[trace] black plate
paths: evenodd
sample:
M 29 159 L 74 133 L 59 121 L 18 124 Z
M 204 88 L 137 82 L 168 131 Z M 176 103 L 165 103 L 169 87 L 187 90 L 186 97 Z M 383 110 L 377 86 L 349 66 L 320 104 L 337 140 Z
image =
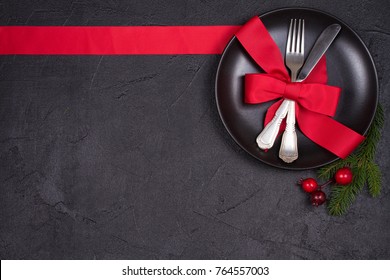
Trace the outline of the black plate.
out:
M 305 55 L 307 55 L 320 33 L 330 24 L 337 23 L 342 26 L 340 33 L 326 53 L 328 74 L 328 84 L 342 87 L 342 92 L 335 117 L 335 119 L 361 134 L 365 134 L 371 123 L 375 113 L 378 96 L 378 84 L 375 66 L 368 50 L 360 38 L 353 30 L 340 20 L 328 14 L 312 9 L 303 9 L 288 8 L 268 12 L 260 17 L 283 54 L 285 53 L 285 47 L 289 23 L 291 18 L 305 18 Z M 245 104 L 243 100 L 244 86 L 244 74 L 249 73 L 259 73 L 263 71 L 250 57 L 234 36 L 223 52 L 217 73 L 216 82 L 216 100 L 220 116 L 226 128 L 235 141 L 247 152 L 263 162 L 276 167 L 288 169 L 306 169 L 318 167 L 329 163 L 337 159 L 336 156 L 309 140 L 297 129 L 299 157 L 295 162 L 288 164 L 279 159 L 278 155 L 281 139 L 279 136 L 273 147 L 267 153 L 258 148 L 255 139 L 263 127 L 263 120 L 266 110 L 273 103 L 267 103 L 255 105 Z

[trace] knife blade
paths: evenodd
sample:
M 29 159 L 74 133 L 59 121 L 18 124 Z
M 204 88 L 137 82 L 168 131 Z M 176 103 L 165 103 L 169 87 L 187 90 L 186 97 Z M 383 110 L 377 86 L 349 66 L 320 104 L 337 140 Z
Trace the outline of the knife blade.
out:
M 340 31 L 342 27 L 338 24 L 333 24 L 324 29 L 318 38 L 312 48 L 302 68 L 301 69 L 297 78 L 298 81 L 302 81 L 307 78 L 320 59 L 325 53 L 328 49 Z

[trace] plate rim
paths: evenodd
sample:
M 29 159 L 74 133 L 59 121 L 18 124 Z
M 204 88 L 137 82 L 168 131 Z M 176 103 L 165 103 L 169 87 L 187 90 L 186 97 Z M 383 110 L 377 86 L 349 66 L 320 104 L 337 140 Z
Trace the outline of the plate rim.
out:
M 365 136 L 370 128 L 375 117 L 378 105 L 379 99 L 379 82 L 375 62 L 368 48 L 360 36 L 347 24 L 339 18 L 327 12 L 318 9 L 303 7 L 286 7 L 284 8 L 279 8 L 271 10 L 262 14 L 258 16 L 260 19 L 265 16 L 275 13 L 290 10 L 294 10 L 314 12 L 322 14 L 335 19 L 349 29 L 352 33 L 360 42 L 368 56 L 373 67 L 373 73 L 375 77 L 375 101 L 374 112 L 370 119 L 369 124 L 363 134 Z M 215 99 L 219 116 L 225 128 L 229 134 L 238 145 L 245 151 L 254 158 L 259 161 L 263 163 L 280 169 L 296 171 L 300 171 L 304 170 L 315 169 L 324 166 L 341 159 L 337 156 L 333 159 L 324 163 L 317 164 L 309 167 L 302 167 L 282 166 L 271 163 L 264 160 L 256 156 L 246 149 L 236 138 L 232 132 L 231 132 L 222 116 L 220 106 L 217 95 L 218 89 L 218 78 L 220 74 L 221 63 L 226 55 L 227 50 L 236 38 L 234 34 L 223 50 L 221 57 L 218 64 L 215 80 Z

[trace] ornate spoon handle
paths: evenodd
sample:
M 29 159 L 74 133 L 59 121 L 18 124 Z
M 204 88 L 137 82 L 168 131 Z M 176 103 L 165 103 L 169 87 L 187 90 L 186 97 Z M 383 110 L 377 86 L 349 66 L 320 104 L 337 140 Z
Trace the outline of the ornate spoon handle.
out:
M 270 149 L 273 145 L 279 131 L 280 127 L 282 121 L 286 115 L 289 107 L 290 102 L 292 101 L 285 99 L 279 107 L 277 111 L 276 110 L 275 115 L 273 118 L 266 126 L 258 136 L 256 139 L 257 145 L 262 149 Z
M 295 102 L 290 100 L 286 121 L 286 128 L 283 134 L 280 148 L 279 152 L 279 156 L 284 162 L 289 163 L 293 162 L 298 158 L 298 154 L 297 137 L 295 129 Z

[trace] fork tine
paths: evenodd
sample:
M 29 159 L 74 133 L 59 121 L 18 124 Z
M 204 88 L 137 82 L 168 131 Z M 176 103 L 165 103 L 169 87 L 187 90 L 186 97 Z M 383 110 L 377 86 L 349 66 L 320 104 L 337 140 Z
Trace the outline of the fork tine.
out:
M 298 19 L 297 37 L 296 52 L 299 53 L 301 52 L 301 19 Z
M 305 35 L 304 37 L 305 31 L 305 22 L 303 18 L 302 21 L 302 33 L 301 46 L 301 50 L 300 52 L 303 56 L 304 52 L 304 45 L 305 47 L 304 41 Z
M 292 40 L 292 47 L 291 52 L 295 53 L 296 51 L 296 19 L 294 19 L 293 29 Z
M 292 33 L 293 23 L 293 19 L 291 19 L 289 29 L 288 35 L 286 48 L 286 52 L 291 52 L 291 45 Z

